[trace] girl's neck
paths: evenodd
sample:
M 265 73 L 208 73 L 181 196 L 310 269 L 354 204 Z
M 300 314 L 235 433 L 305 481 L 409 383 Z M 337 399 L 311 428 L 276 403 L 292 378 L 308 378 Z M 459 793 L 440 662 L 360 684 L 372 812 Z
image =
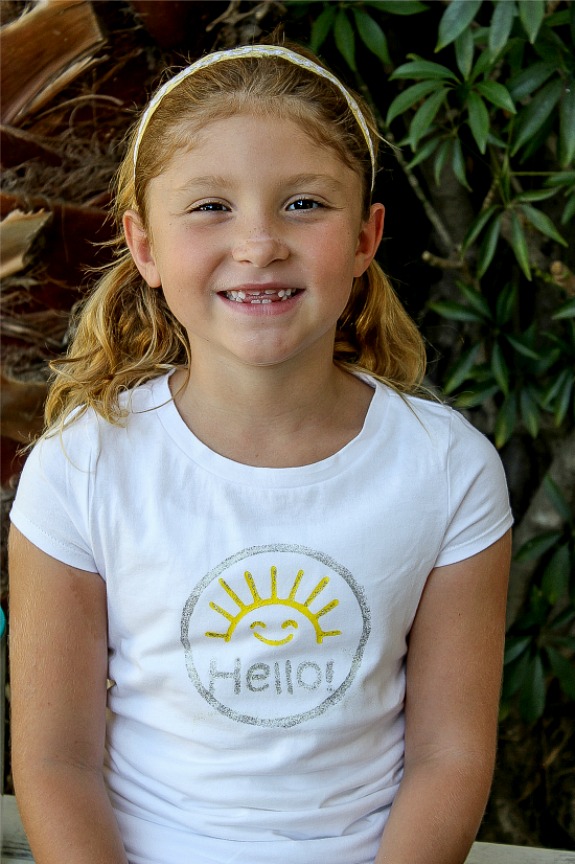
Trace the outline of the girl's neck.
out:
M 338 451 L 359 433 L 363 425 L 373 391 L 367 384 L 338 368 L 331 361 L 322 367 L 313 364 L 313 374 L 294 374 L 294 370 L 267 367 L 245 370 L 226 367 L 203 369 L 201 363 L 192 364 L 189 376 L 182 368 L 173 375 L 170 382 L 176 405 L 184 422 L 201 441 L 220 455 L 238 462 L 260 467 L 293 467 L 320 461 Z

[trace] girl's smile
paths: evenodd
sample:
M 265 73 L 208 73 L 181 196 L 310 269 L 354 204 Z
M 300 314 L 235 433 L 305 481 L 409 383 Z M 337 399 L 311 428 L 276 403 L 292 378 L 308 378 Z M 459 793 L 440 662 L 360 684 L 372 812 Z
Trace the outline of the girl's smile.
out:
M 177 152 L 160 175 L 150 182 L 147 196 L 148 224 L 145 229 L 134 211 L 125 216 L 126 237 L 141 273 L 152 287 L 162 288 L 168 304 L 188 334 L 192 355 L 251 366 L 273 366 L 288 362 L 315 347 L 331 358 L 336 324 L 347 303 L 354 278 L 365 272 L 379 244 L 383 222 L 383 206 L 374 204 L 367 222 L 362 219 L 361 180 L 331 149 L 319 145 L 293 120 L 266 115 L 241 114 L 213 122 L 192 137 L 190 148 Z

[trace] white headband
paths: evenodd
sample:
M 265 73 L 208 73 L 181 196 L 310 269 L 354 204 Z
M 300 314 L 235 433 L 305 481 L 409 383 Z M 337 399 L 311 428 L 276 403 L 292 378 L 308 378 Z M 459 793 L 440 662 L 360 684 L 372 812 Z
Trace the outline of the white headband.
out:
M 370 132 L 362 110 L 357 102 L 335 75 L 312 61 L 293 51 L 280 46 L 262 45 L 251 46 L 247 45 L 228 50 L 224 50 L 206 55 L 181 71 L 161 87 L 152 98 L 140 121 L 136 136 L 133 154 L 134 176 L 136 169 L 138 154 L 142 139 L 149 122 L 165 95 L 173 90 L 186 78 L 199 70 L 226 60 L 247 57 L 279 57 L 295 65 L 308 70 L 330 81 L 342 93 L 362 132 L 369 150 L 372 168 L 372 191 L 375 182 L 376 166 L 375 154 Z

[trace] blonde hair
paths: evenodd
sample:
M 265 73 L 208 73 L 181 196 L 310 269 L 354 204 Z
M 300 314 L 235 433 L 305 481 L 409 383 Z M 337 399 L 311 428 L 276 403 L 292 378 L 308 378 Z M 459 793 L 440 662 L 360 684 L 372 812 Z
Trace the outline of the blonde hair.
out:
M 122 417 L 119 401 L 121 393 L 182 364 L 189 367 L 192 361 L 187 335 L 168 307 L 161 290 L 149 287 L 138 271 L 126 246 L 121 223 L 126 210 L 135 210 L 147 227 L 146 189 L 179 148 L 189 145 L 190 130 L 241 112 L 286 116 L 305 125 L 306 132 L 323 146 L 330 147 L 362 180 L 364 218 L 370 213 L 372 162 L 365 136 L 341 89 L 320 75 L 274 56 L 231 58 L 196 71 L 163 96 L 140 137 L 136 123 L 129 138 L 127 153 L 117 173 L 114 213 L 116 223 L 115 258 L 82 307 L 67 355 L 51 364 L 54 376 L 46 405 L 47 428 L 66 423 L 73 411 L 92 408 L 110 422 L 117 423 Z M 381 267 L 373 260 L 365 274 L 354 281 L 349 301 L 338 323 L 334 349 L 334 362 L 347 370 L 371 373 L 402 393 L 419 393 L 425 369 L 425 349 L 420 333 L 403 308 Z M 373 114 L 362 98 L 353 93 L 368 126 L 376 156 L 379 136 Z M 313 54 L 295 45 L 289 48 L 318 64 Z M 134 149 L 137 140 L 138 150 L 136 171 L 134 167 Z

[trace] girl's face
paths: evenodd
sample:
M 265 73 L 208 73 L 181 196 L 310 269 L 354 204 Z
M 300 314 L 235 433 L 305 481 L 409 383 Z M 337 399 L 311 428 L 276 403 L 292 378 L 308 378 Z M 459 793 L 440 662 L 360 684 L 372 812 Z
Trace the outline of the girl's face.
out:
M 187 332 L 194 361 L 225 362 L 253 366 L 284 364 L 316 351 L 331 357 L 337 320 L 346 306 L 354 278 L 366 271 L 382 236 L 384 210 L 381 204 L 373 205 L 368 221 L 362 220 L 361 180 L 332 150 L 318 146 L 294 120 L 242 114 L 212 122 L 194 137 L 191 147 L 177 154 L 147 189 L 149 224 L 145 230 L 135 212 L 126 213 L 124 222 L 127 240 L 139 270 L 150 286 L 163 289 L 168 305 Z

